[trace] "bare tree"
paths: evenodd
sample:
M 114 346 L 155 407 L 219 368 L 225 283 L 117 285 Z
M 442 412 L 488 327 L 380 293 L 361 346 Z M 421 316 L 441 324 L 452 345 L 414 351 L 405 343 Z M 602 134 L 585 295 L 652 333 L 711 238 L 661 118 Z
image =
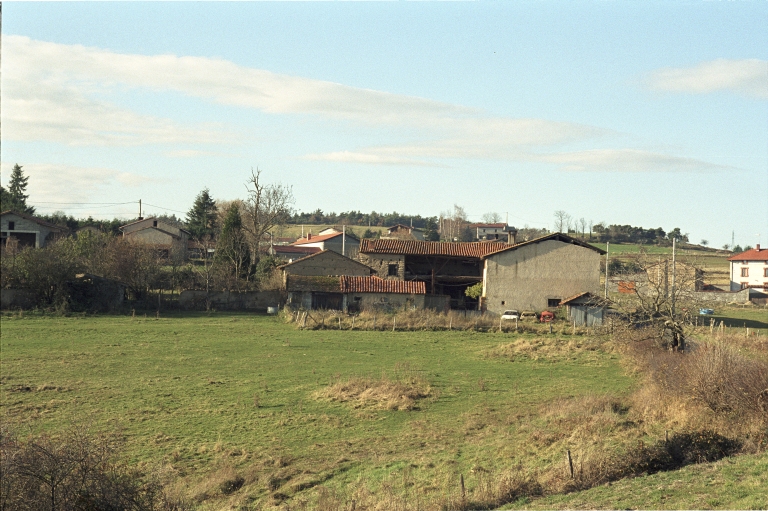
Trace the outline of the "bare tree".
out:
M 572 217 L 569 214 L 562 210 L 558 210 L 554 212 L 555 222 L 555 232 L 567 232 L 571 224 Z
M 589 227 L 589 237 L 590 241 L 592 239 L 593 225 L 594 225 L 593 220 L 590 220 L 588 225 Z
M 494 224 L 492 223 L 497 223 L 501 222 L 501 216 L 499 213 L 495 212 L 490 212 L 482 215 L 482 221 L 485 223 Z
M 579 228 L 580 226 L 581 230 L 582 238 L 584 238 L 587 224 L 587 222 L 583 217 L 578 220 Z
M 248 196 L 244 204 L 244 217 L 243 227 L 249 235 L 251 247 L 252 258 L 257 259 L 261 249 L 261 243 L 264 238 L 274 227 L 284 224 L 290 216 L 295 199 L 292 191 L 292 187 L 281 184 L 264 184 L 261 178 L 261 170 L 257 168 L 251 175 L 246 184 Z

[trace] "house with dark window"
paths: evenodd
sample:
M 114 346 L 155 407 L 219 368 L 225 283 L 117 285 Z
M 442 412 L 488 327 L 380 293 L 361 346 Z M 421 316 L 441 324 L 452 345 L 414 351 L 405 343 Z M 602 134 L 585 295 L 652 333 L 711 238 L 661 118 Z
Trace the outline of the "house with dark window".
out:
M 510 226 L 505 223 L 476 223 L 468 225 L 473 233 L 476 240 L 480 241 L 484 240 L 491 241 L 507 241 L 511 239 L 510 243 L 514 244 L 516 240 L 517 231 L 514 227 Z
M 736 291 L 749 288 L 763 291 L 768 294 L 768 249 L 762 249 L 758 243 L 755 248 L 746 251 L 728 258 L 730 265 L 730 291 Z
M 159 256 L 167 258 L 174 257 L 186 259 L 188 255 L 188 245 L 191 234 L 186 230 L 153 217 L 149 217 L 127 224 L 119 228 L 126 240 L 150 246 L 156 250 Z
M 397 224 L 387 228 L 387 234 L 381 237 L 384 238 L 388 238 L 412 240 L 417 240 L 424 241 L 424 229 L 407 226 L 403 224 Z
M 52 241 L 61 236 L 65 236 L 67 232 L 67 228 L 51 224 L 33 216 L 8 210 L 0 214 L 0 241 L 4 250 L 8 242 L 15 243 L 18 248 L 30 247 L 41 248 Z

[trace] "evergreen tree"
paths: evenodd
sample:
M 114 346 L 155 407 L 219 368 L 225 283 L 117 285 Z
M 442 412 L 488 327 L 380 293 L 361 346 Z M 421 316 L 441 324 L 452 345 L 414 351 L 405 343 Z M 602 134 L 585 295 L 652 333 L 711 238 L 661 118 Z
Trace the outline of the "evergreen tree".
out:
M 25 194 L 29 178 L 24 175 L 21 165 L 15 164 L 13 168 L 9 183 L 8 189 L 0 191 L 0 199 L 2 202 L 2 210 L 12 210 L 21 213 L 34 214 L 35 208 L 27 205 L 28 194 Z
M 426 219 L 426 224 L 424 232 L 424 237 L 425 241 L 440 241 L 440 236 L 438 232 L 437 219 L 434 217 L 430 217 Z
M 214 236 L 217 228 L 217 207 L 207 187 L 198 194 L 192 207 L 187 214 L 186 224 L 189 231 L 196 238 L 200 239 L 206 236 Z
M 240 206 L 236 201 L 228 207 L 216 248 L 216 253 L 215 258 L 222 263 L 227 265 L 231 274 L 238 278 L 243 278 L 248 276 L 251 257 L 249 247 L 243 227 L 242 218 L 240 214 Z

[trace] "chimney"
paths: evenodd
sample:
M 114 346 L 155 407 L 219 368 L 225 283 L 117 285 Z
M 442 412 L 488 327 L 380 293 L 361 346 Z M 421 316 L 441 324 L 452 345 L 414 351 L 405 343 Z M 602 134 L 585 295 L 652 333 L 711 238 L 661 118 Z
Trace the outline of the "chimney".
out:
M 759 252 L 761 249 L 760 244 L 756 244 L 755 250 Z
M 311 232 L 307 234 L 307 241 L 311 240 L 312 236 Z
M 510 245 L 515 245 L 516 241 L 517 230 L 513 227 L 509 228 L 508 229 L 508 239 L 507 243 Z

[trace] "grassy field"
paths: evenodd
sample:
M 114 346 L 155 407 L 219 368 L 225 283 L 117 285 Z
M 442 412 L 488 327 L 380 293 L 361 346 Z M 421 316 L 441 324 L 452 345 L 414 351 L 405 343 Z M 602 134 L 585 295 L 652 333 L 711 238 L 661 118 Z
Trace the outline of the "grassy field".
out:
M 132 463 L 159 472 L 201 509 L 246 509 L 283 505 L 336 509 L 326 502 L 398 499 L 411 503 L 410 509 L 444 506 L 448 495 L 458 495 L 461 475 L 465 478 L 468 492 L 478 496 L 484 482 L 510 470 L 551 479 L 561 472 L 565 449 L 580 453 L 660 438 L 662 426 L 629 420 L 626 403 L 637 382 L 621 365 L 621 357 L 604 337 L 507 333 L 298 330 L 275 317 L 246 314 L 193 314 L 156 318 L 20 316 L 2 316 L 0 401 L 4 420 L 23 425 L 25 432 L 56 431 L 73 426 L 117 432 L 125 441 L 124 454 Z M 569 494 L 589 507 L 616 507 L 595 488 L 593 493 Z M 657 507 L 639 491 L 625 495 L 627 507 Z M 543 507 L 571 507 L 570 497 L 549 497 Z M 726 497 L 713 507 L 735 507 L 750 500 Z M 755 458 L 743 470 L 765 466 L 766 458 Z M 700 490 L 715 499 L 717 487 Z

